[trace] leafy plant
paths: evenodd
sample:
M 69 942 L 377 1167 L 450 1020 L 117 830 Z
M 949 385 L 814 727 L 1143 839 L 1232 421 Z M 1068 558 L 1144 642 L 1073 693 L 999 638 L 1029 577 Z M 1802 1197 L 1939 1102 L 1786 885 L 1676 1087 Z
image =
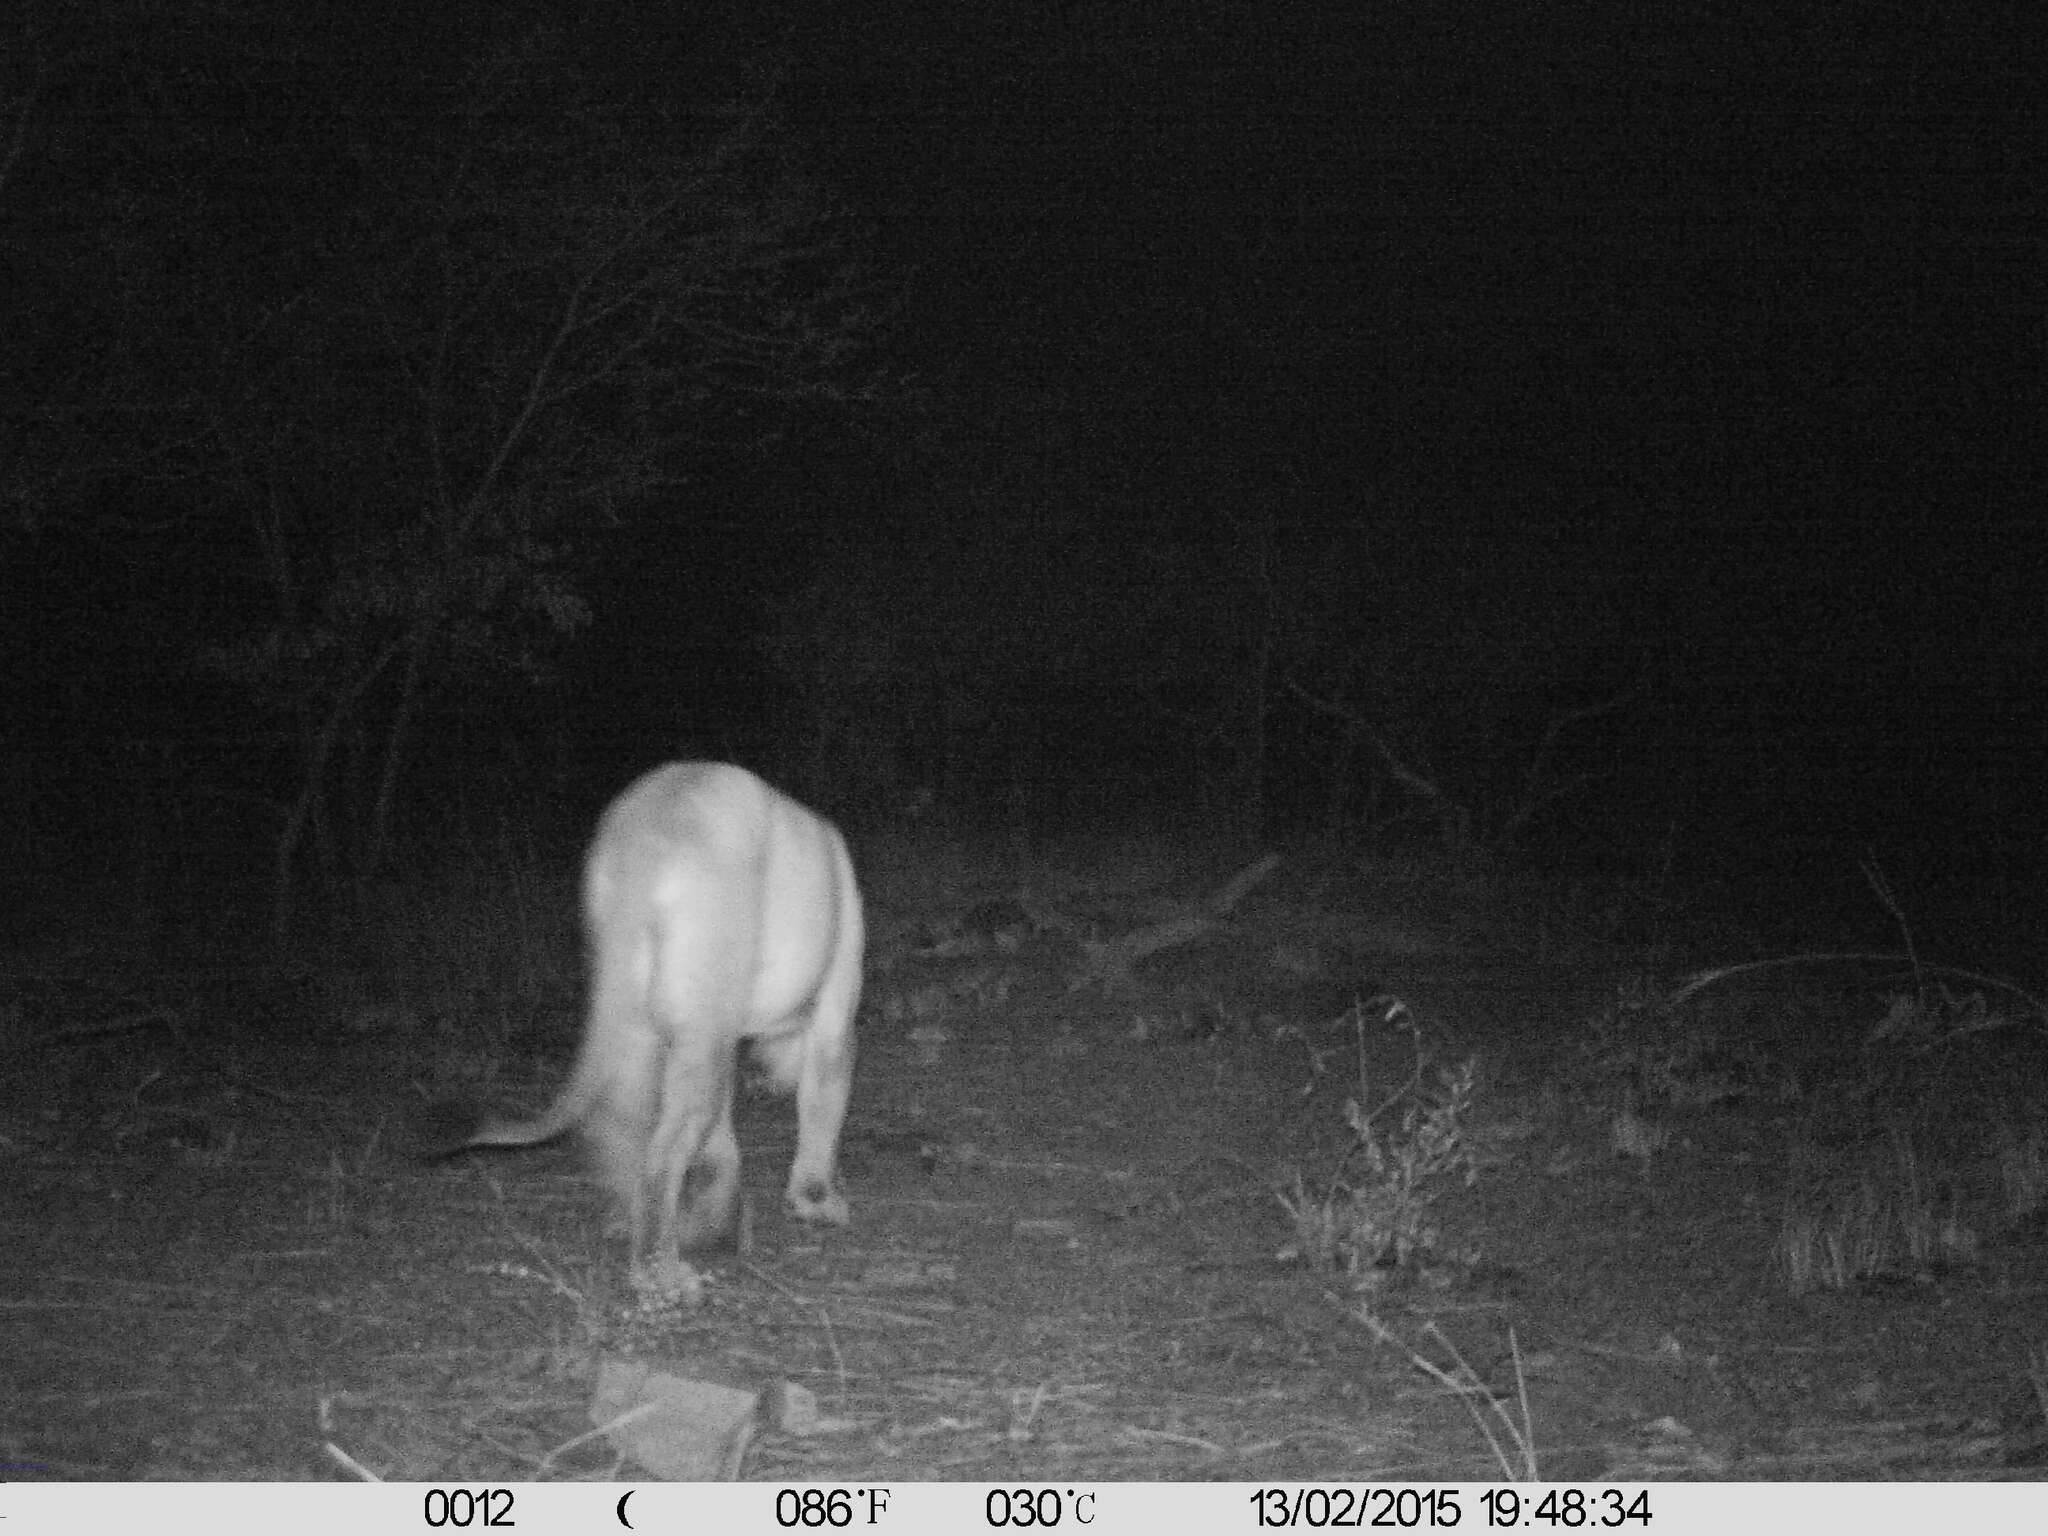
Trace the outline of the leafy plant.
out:
M 1299 1169 L 1276 1197 L 1293 1222 L 1296 1237 L 1284 1255 L 1342 1271 L 1361 1283 L 1442 1253 L 1442 1234 L 1433 1209 L 1448 1191 L 1475 1183 L 1478 1170 L 1467 1131 L 1476 1086 L 1477 1058 L 1468 1058 L 1453 1069 L 1429 1064 L 1411 1008 L 1399 998 L 1381 996 L 1350 1010 L 1358 1072 L 1357 1094 L 1346 1099 L 1342 1115 L 1352 1138 L 1334 1175 L 1314 1188 Z M 1404 1082 L 1373 1104 L 1364 1037 L 1370 1014 L 1383 1026 L 1409 1034 L 1414 1054 L 1414 1070 Z

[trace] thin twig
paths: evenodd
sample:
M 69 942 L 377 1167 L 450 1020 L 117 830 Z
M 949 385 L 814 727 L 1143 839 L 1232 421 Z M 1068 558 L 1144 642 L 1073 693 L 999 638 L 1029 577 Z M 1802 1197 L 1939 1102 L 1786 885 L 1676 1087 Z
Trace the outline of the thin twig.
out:
M 1884 964 L 1913 963 L 1913 956 L 1894 953 L 1862 952 L 1840 952 L 1791 955 L 1747 962 L 1697 973 L 1662 1001 L 1665 1007 L 1676 1007 L 1702 989 L 1735 976 L 1766 969 L 1798 964 L 1880 963 Z M 2022 1000 L 2040 1021 L 2048 1025 L 2048 1005 L 2012 980 L 1947 965 L 1923 966 L 1925 975 L 1955 978 L 2009 994 Z
M 1893 919 L 1900 932 L 1914 973 L 1916 994 L 1925 999 L 1925 983 L 1921 964 L 1912 931 L 1903 911 L 1877 862 L 1874 850 L 1866 850 L 1866 858 L 1859 867 L 1880 903 Z

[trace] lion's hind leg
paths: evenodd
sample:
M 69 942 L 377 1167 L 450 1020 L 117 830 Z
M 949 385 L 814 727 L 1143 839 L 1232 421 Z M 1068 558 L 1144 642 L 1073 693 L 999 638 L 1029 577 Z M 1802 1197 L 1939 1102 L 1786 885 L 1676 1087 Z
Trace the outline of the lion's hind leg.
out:
M 736 1043 L 713 1032 L 709 1038 L 682 1038 L 673 1043 L 663 1070 L 661 1117 L 646 1148 L 644 1174 L 656 1225 L 648 1249 L 636 1251 L 636 1262 L 673 1263 L 683 1253 L 718 1245 L 731 1233 L 740 1179 L 740 1151 L 731 1118 L 737 1062 Z
M 851 1094 L 854 1043 L 850 1034 L 819 1029 L 815 1013 L 805 1028 L 791 1035 L 757 1041 L 757 1053 L 773 1082 L 795 1090 L 798 1121 L 797 1140 L 786 1189 L 786 1205 L 792 1217 L 808 1223 L 844 1226 L 850 1223 L 850 1208 L 837 1178 L 836 1151 Z

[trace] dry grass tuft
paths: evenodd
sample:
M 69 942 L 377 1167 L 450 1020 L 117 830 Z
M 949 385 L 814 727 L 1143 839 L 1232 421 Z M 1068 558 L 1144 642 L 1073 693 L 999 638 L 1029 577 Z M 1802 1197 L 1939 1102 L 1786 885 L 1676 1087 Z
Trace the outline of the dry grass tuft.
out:
M 1475 1058 L 1450 1069 L 1428 1063 L 1411 1009 L 1398 998 L 1380 997 L 1351 1009 L 1357 1065 L 1357 1094 L 1345 1102 L 1343 1113 L 1351 1140 L 1334 1175 L 1313 1185 L 1298 1167 L 1277 1197 L 1293 1223 L 1294 1239 L 1282 1256 L 1303 1259 L 1321 1269 L 1338 1269 L 1363 1286 L 1425 1261 L 1474 1262 L 1476 1254 L 1447 1255 L 1433 1207 L 1446 1193 L 1477 1181 L 1477 1164 L 1468 1134 L 1477 1074 Z M 1374 1015 L 1383 1026 L 1409 1034 L 1415 1059 L 1412 1074 L 1371 1108 L 1365 1045 L 1366 1020 Z
M 1960 1197 L 1952 1185 L 1929 1177 L 1909 1134 L 1895 1128 L 1878 1148 L 1865 1150 L 1845 1167 L 1830 1168 L 1811 1147 L 1795 1148 L 1792 1174 L 1773 1258 L 1788 1288 L 1797 1295 L 1819 1289 L 1843 1291 L 1884 1281 L 1921 1278 L 1940 1265 L 1974 1262 L 1980 1249 L 1977 1234 L 1962 1218 Z

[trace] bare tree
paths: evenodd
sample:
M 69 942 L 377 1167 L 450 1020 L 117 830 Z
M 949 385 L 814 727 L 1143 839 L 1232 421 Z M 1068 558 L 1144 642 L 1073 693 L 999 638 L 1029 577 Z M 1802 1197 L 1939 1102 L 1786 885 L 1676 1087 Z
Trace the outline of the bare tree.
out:
M 217 410 L 217 428 L 271 604 L 268 620 L 212 650 L 214 666 L 291 723 L 293 789 L 281 804 L 274 850 L 274 926 L 288 925 L 296 870 L 307 843 L 364 877 L 389 859 L 395 803 L 423 708 L 473 692 L 488 678 L 538 679 L 552 650 L 589 618 L 574 572 L 579 536 L 683 480 L 706 444 L 760 438 L 793 401 L 845 401 L 866 387 L 853 368 L 877 316 L 830 208 L 777 137 L 773 81 L 705 113 L 618 97 L 558 59 L 555 40 L 538 33 L 481 61 L 426 141 L 341 235 L 327 273 L 251 333 L 246 387 Z
M 1576 765 L 1587 757 L 1572 739 L 1582 728 L 1627 706 L 1630 697 L 1622 692 L 1579 705 L 1552 709 L 1513 782 L 1491 796 L 1472 788 L 1501 764 L 1468 758 L 1444 767 L 1424 730 L 1403 731 L 1389 719 L 1376 719 L 1343 691 L 1318 692 L 1295 677 L 1288 679 L 1287 690 L 1301 705 L 1338 724 L 1346 767 L 1357 743 L 1365 744 L 1392 785 L 1435 824 L 1442 849 L 1458 860 L 1508 849 L 1571 796 L 1600 776 Z M 1345 671 L 1354 677 L 1366 671 L 1366 658 L 1355 655 Z

